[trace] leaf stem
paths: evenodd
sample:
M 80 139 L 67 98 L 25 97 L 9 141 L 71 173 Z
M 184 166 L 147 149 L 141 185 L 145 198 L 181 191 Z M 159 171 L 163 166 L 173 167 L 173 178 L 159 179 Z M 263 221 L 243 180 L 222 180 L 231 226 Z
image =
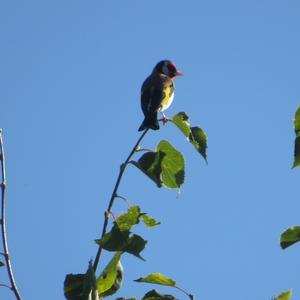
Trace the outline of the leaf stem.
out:
M 0 155 L 1 165 L 2 180 L 1 187 L 1 221 L 3 248 L 4 252 L 3 254 L 6 262 L 6 266 L 9 278 L 11 285 L 11 289 L 15 295 L 15 296 L 18 300 L 22 299 L 18 291 L 18 290 L 14 277 L 10 259 L 8 248 L 7 238 L 6 231 L 6 218 L 5 214 L 6 198 L 5 199 L 6 193 L 5 194 L 6 188 L 6 176 L 5 161 L 4 148 L 2 134 L 2 129 L 0 129 L 0 145 L 1 153 Z
M 127 198 L 124 197 L 119 195 L 114 196 L 117 198 L 119 198 L 125 201 L 128 207 L 131 207 L 131 205 Z
M 155 152 L 155 150 L 146 148 L 139 148 L 139 150 L 138 148 L 136 152 L 144 152 L 142 151 L 149 152 Z
M 177 286 L 175 286 L 173 287 L 179 290 L 185 294 L 192 300 L 194 300 L 194 295 L 192 295 L 192 294 Z
M 148 132 L 149 128 L 148 128 L 143 131 L 143 132 L 136 143 L 125 161 L 120 167 L 119 176 L 118 174 L 117 180 L 110 199 L 107 210 L 104 215 L 104 220 L 101 238 L 105 235 L 107 229 L 109 217 L 109 214 L 106 212 L 110 212 L 113 205 L 115 199 L 118 195 L 117 193 L 122 177 L 127 166 L 131 158 L 134 154 L 139 145 L 146 134 Z M 100 244 L 95 258 L 95 259 L 93 267 L 95 272 L 97 268 L 102 251 L 102 247 Z

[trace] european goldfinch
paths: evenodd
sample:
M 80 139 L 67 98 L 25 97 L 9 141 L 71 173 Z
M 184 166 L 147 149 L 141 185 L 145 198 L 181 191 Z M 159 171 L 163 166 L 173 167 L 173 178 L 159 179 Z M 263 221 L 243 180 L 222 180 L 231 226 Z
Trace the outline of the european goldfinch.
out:
M 144 120 L 138 130 L 141 131 L 147 128 L 150 128 L 154 130 L 159 130 L 159 124 L 157 118 L 157 113 L 159 112 L 163 114 L 164 123 L 168 120 L 162 112 L 170 106 L 173 100 L 174 96 L 174 80 L 176 76 L 184 75 L 179 71 L 178 71 L 174 63 L 169 60 L 162 60 L 155 66 L 152 72 L 148 78 L 144 82 L 141 89 L 141 107 L 145 117 Z

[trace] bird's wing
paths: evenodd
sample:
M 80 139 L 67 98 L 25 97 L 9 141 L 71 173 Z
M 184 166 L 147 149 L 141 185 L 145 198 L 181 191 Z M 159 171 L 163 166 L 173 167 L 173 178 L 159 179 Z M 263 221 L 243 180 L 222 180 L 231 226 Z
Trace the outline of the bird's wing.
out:
M 145 115 L 147 115 L 158 111 L 162 101 L 165 97 L 165 90 L 164 92 L 165 83 L 164 78 L 160 76 L 154 76 L 152 75 L 147 78 L 144 82 L 142 86 L 141 93 L 141 101 L 142 109 Z

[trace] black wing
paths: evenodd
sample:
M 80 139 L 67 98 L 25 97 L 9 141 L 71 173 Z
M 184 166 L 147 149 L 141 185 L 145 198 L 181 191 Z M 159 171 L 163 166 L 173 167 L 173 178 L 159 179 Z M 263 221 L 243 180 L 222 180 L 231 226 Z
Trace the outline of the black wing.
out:
M 144 115 L 146 116 L 157 112 L 160 106 L 161 102 L 165 95 L 164 94 L 164 86 L 163 82 L 160 77 L 157 77 L 149 76 L 144 82 L 142 86 L 141 93 L 141 105 Z

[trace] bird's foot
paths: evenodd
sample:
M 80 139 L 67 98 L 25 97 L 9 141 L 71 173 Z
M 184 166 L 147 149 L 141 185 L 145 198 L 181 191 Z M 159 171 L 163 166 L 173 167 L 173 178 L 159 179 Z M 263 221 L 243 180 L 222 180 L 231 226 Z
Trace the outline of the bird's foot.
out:
M 164 125 L 169 122 L 169 118 L 164 115 L 163 116 L 163 120 L 162 118 L 163 125 Z

